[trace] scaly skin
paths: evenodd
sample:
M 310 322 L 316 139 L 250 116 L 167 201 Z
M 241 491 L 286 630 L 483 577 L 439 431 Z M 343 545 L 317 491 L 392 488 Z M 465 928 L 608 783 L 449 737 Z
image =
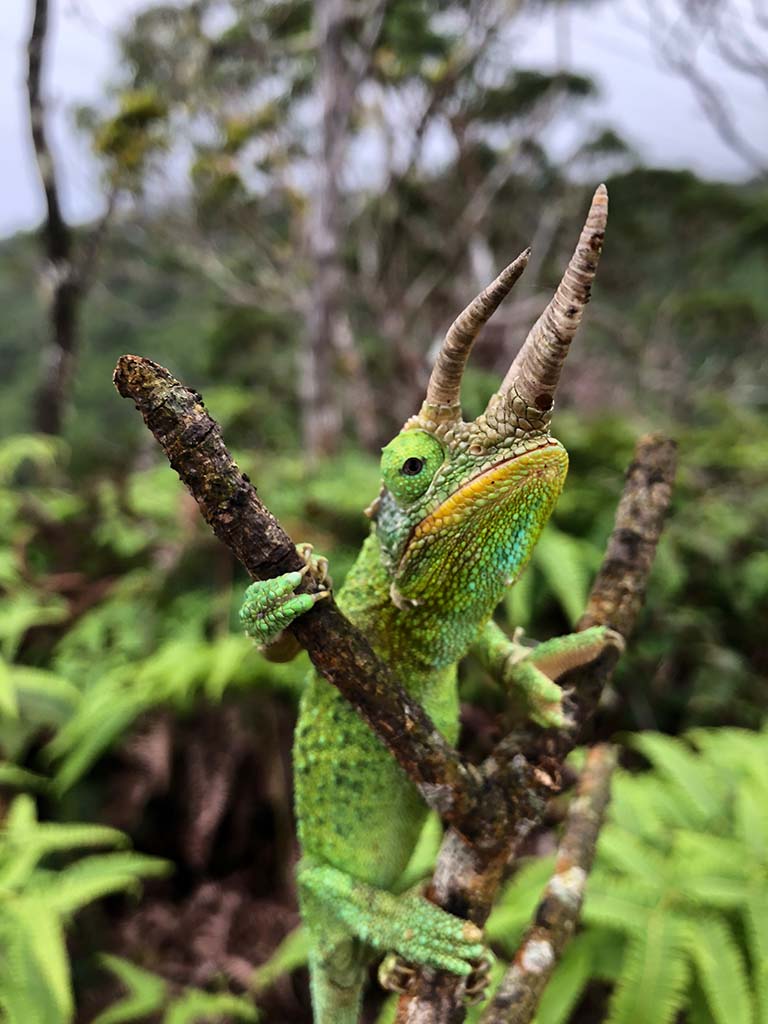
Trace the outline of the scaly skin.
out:
M 549 405 L 524 399 L 533 371 L 527 366 L 492 399 L 485 413 L 469 424 L 460 420 L 451 395 L 458 362 L 469 353 L 466 316 L 460 330 L 447 338 L 420 414 L 412 418 L 382 453 L 382 492 L 369 511 L 373 527 L 338 597 L 339 605 L 452 744 L 458 737 L 457 663 L 472 649 L 499 683 L 514 692 L 535 720 L 545 726 L 566 726 L 557 679 L 567 670 L 593 660 L 613 637 L 600 627 L 531 648 L 513 642 L 491 621 L 495 607 L 525 566 L 564 484 L 568 460 L 564 447 L 549 435 Z M 356 1024 L 364 979 L 375 952 L 393 951 L 406 961 L 469 975 L 484 951 L 478 927 L 443 911 L 419 895 L 394 893 L 424 824 L 426 809 L 412 783 L 364 722 L 331 684 L 311 672 L 301 702 L 294 747 L 296 813 L 303 857 L 298 870 L 301 911 L 311 939 L 311 985 L 316 1024 Z M 241 614 L 245 629 L 264 646 L 279 640 L 281 631 L 311 606 L 314 598 L 293 593 L 303 574 L 293 573 L 249 587 Z M 571 320 L 556 324 L 552 337 L 566 350 L 595 268 L 583 259 L 568 269 L 582 293 L 570 284 L 558 302 Z M 602 235 L 593 227 L 581 237 L 598 254 Z M 506 270 L 507 279 L 518 277 L 517 263 Z

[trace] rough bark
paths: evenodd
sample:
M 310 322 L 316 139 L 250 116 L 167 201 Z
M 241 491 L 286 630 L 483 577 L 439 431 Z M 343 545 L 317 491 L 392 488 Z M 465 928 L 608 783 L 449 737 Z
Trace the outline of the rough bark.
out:
M 206 412 L 200 394 L 177 382 L 167 370 L 150 360 L 126 354 L 118 362 L 113 380 L 120 394 L 133 400 L 174 468 L 197 501 L 203 515 L 217 537 L 225 543 L 255 579 L 263 579 L 304 568 L 293 542 L 258 496 L 247 476 L 242 473 L 225 447 L 218 424 Z M 448 745 L 420 706 L 411 700 L 359 631 L 348 622 L 331 599 L 321 601 L 290 628 L 320 672 L 342 692 L 368 722 L 420 788 L 428 804 L 453 821 L 469 815 L 480 783 L 475 769 L 464 764 L 456 752 Z M 317 586 L 308 575 L 301 588 L 311 593 Z
M 437 904 L 482 926 L 486 920 L 506 864 L 523 838 L 541 821 L 548 797 L 559 790 L 563 759 L 579 741 L 619 655 L 612 647 L 588 668 L 572 674 L 567 682 L 575 688 L 573 715 L 578 725 L 575 730 L 506 737 L 479 769 L 466 763 L 444 739 L 421 707 L 411 699 L 358 630 L 347 621 L 331 600 L 323 600 L 291 627 L 296 639 L 306 648 L 316 668 L 349 700 L 417 785 L 425 800 L 449 825 L 429 893 Z M 168 371 L 147 359 L 123 355 L 114 374 L 119 394 L 132 399 L 216 535 L 229 547 L 256 580 L 303 567 L 292 542 L 227 451 L 218 426 L 205 409 L 200 395 L 176 381 Z M 654 552 L 668 506 L 675 463 L 675 445 L 662 437 L 642 438 L 628 474 L 605 560 L 595 582 L 580 628 L 597 623 L 610 625 L 626 637 L 632 630 L 640 609 Z M 451 1024 L 464 1020 L 463 978 L 424 969 L 417 974 L 411 993 L 401 999 L 397 1021 L 413 1024 Z M 302 586 L 311 591 L 315 583 L 307 578 Z
M 44 352 L 42 376 L 36 407 L 36 426 L 41 432 L 55 434 L 60 432 L 65 408 L 71 387 L 78 327 L 79 287 L 72 260 L 73 248 L 73 234 L 62 213 L 55 167 L 45 128 L 45 107 L 42 91 L 42 79 L 48 28 L 48 0 L 36 0 L 31 31 L 28 43 L 28 75 L 27 79 L 30 125 L 36 162 L 46 201 L 46 217 L 41 229 L 46 261 L 42 290 L 46 293 L 52 340 Z
M 363 361 L 349 322 L 346 272 L 343 259 L 344 215 L 341 185 L 349 146 L 350 119 L 356 90 L 363 70 L 356 68 L 345 50 L 345 37 L 349 35 L 350 8 L 347 0 L 314 0 L 314 15 L 318 69 L 318 99 L 321 112 L 322 147 L 313 207 L 310 219 L 308 245 L 313 277 L 300 370 L 304 448 L 311 457 L 333 452 L 338 446 L 342 420 L 341 403 L 334 394 L 332 366 L 336 358 L 352 386 L 346 389 L 360 441 L 369 448 L 376 439 L 375 407 Z M 372 10 L 367 32 L 361 40 L 360 60 L 366 61 L 375 42 L 385 5 L 380 3 Z
M 28 64 L 27 87 L 31 136 L 39 176 L 45 197 L 46 213 L 41 230 L 45 261 L 41 284 L 46 303 L 50 330 L 49 342 L 43 350 L 41 378 L 35 404 L 35 426 L 40 432 L 56 435 L 60 433 L 71 393 L 79 336 L 79 324 L 82 301 L 93 274 L 96 261 L 114 206 L 116 191 L 111 192 L 105 211 L 87 240 L 81 254 L 77 253 L 75 236 L 62 211 L 55 163 L 46 132 L 46 111 L 42 85 L 49 21 L 49 0 L 35 0 L 32 24 L 27 48 Z
M 491 909 L 504 870 L 522 840 L 542 819 L 547 797 L 559 791 L 564 759 L 582 738 L 619 656 L 616 647 L 610 647 L 591 666 L 571 673 L 563 683 L 574 690 L 572 713 L 577 725 L 574 730 L 505 737 L 481 769 L 484 778 L 492 781 L 516 771 L 519 803 L 517 815 L 511 811 L 500 842 L 468 842 L 453 828 L 447 830 L 428 895 L 439 905 L 483 925 Z M 668 439 L 653 435 L 639 440 L 626 480 L 606 554 L 596 578 L 579 629 L 598 624 L 610 626 L 627 639 L 635 627 L 642 604 L 655 551 L 668 510 L 676 463 L 676 445 Z M 465 1018 L 463 978 L 423 968 L 417 975 L 408 994 L 400 998 L 396 1024 L 460 1024 Z M 485 833 L 478 821 L 476 835 L 499 837 L 499 831 L 489 827 Z
M 559 845 L 554 873 L 535 912 L 533 922 L 526 932 L 496 993 L 483 1014 L 480 1024 L 528 1024 L 533 1018 L 544 990 L 568 942 L 576 929 L 583 902 L 586 882 L 593 863 L 597 840 L 609 802 L 611 778 L 617 762 L 616 749 L 604 744 L 592 748 L 579 781 L 577 792 L 570 806 L 562 839 Z

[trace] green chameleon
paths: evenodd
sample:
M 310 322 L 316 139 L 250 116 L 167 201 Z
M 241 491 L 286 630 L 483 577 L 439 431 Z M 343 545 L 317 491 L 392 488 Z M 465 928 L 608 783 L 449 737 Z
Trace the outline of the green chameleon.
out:
M 461 420 L 460 393 L 462 374 L 474 339 L 524 270 L 530 251 L 519 256 L 451 325 L 437 357 L 421 410 L 382 451 L 382 490 L 368 511 L 373 527 L 338 596 L 338 603 L 452 744 L 458 737 L 457 662 L 471 650 L 543 727 L 567 727 L 558 679 L 565 671 L 593 660 L 617 636 L 599 626 L 528 648 L 509 639 L 491 617 L 504 592 L 520 575 L 563 487 L 568 461 L 566 450 L 548 431 L 560 371 L 586 304 L 601 250 L 607 215 L 607 191 L 601 185 L 595 194 L 579 243 L 554 297 L 528 335 L 503 382 L 482 415 L 470 423 Z M 309 933 L 312 1000 L 316 1024 L 355 1024 L 368 965 L 378 952 L 394 952 L 402 962 L 471 975 L 484 953 L 480 928 L 438 908 L 418 892 L 397 893 L 397 882 L 414 850 L 427 810 L 410 780 L 360 717 L 332 685 L 313 671 L 303 693 L 294 745 L 295 799 L 302 856 L 297 875 L 302 916 Z M 278 661 L 293 656 L 298 645 L 283 629 L 326 594 L 295 594 L 304 572 L 295 572 L 249 586 L 240 615 L 246 630 Z M 307 570 L 323 576 L 325 563 L 304 549 Z

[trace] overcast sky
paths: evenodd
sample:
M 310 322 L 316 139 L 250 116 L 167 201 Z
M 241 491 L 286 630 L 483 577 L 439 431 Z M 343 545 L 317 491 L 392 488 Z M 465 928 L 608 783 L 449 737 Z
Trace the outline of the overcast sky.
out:
M 750 168 L 721 141 L 698 107 L 687 83 L 663 67 L 644 27 L 649 12 L 645 0 L 610 0 L 603 4 L 568 14 L 567 50 L 572 68 L 594 76 L 601 89 L 601 99 L 590 106 L 589 120 L 610 122 L 637 148 L 647 163 L 672 167 L 690 166 L 704 176 L 738 180 L 750 176 Z M 53 129 L 53 143 L 62 180 L 66 215 L 78 221 L 98 214 L 100 192 L 96 172 L 85 145 L 72 127 L 72 105 L 97 99 L 104 85 L 115 73 L 114 31 L 148 0 L 51 0 L 53 27 L 46 79 Z M 25 88 L 25 46 L 31 10 L 31 0 L 2 0 L 4 18 L 0 24 L 0 172 L 0 236 L 36 225 L 43 208 L 29 143 Z M 768 103 L 760 83 L 730 71 L 702 50 L 701 63 L 726 99 L 737 123 L 757 146 L 768 146 Z M 526 65 L 552 69 L 556 62 L 556 37 L 552 16 L 541 17 L 527 28 L 523 51 Z

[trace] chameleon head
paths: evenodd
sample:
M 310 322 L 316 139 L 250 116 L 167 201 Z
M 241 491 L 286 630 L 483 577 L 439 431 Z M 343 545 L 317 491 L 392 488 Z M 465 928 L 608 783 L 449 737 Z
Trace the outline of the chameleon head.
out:
M 530 331 L 500 387 L 476 421 L 462 420 L 460 401 L 461 377 L 476 336 L 525 269 L 530 250 L 524 252 L 458 316 L 448 331 L 434 365 L 422 407 L 382 452 L 383 488 L 371 512 L 392 583 L 392 599 L 403 607 L 420 604 L 449 589 L 492 610 L 503 590 L 522 570 L 561 490 L 567 470 L 567 454 L 561 444 L 550 436 L 550 420 L 561 369 L 587 303 L 600 254 L 607 220 L 607 191 L 602 185 L 596 190 L 579 242 L 553 298 Z

